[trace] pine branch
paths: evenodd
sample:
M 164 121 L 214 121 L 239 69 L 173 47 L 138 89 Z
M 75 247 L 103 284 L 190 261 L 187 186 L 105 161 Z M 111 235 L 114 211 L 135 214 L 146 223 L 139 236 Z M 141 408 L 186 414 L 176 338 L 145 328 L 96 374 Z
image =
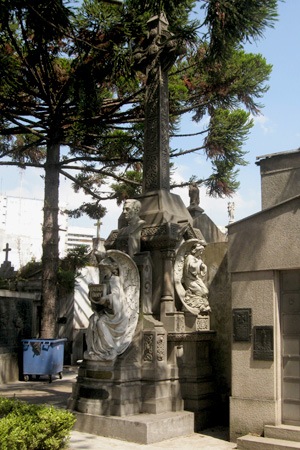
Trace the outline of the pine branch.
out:
M 195 152 L 199 150 L 202 150 L 206 148 L 205 146 L 201 146 L 201 147 L 194 148 L 189 150 L 182 151 L 176 152 L 178 153 L 172 152 L 170 152 L 170 157 L 175 157 L 180 156 L 191 153 Z
M 114 198 L 114 196 L 113 195 L 109 197 L 101 197 L 93 191 L 87 187 L 77 179 L 69 174 L 63 170 L 60 170 L 61 175 L 62 175 L 69 179 L 73 182 L 78 186 L 84 190 L 84 192 L 85 192 L 91 195 L 92 197 L 97 199 L 101 201 L 104 200 L 106 200 Z

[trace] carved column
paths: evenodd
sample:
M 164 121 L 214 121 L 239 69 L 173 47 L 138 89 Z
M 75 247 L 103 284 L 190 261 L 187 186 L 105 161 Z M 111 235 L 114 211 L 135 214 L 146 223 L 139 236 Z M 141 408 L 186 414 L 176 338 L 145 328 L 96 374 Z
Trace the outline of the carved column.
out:
M 148 64 L 146 68 L 146 75 L 147 79 L 146 84 L 145 113 L 145 137 L 144 168 L 143 193 L 159 190 L 170 190 L 169 150 L 169 103 L 168 72 L 176 58 L 177 43 L 168 30 L 168 21 L 163 13 L 159 16 L 155 16 L 148 21 L 148 36 L 147 41 L 148 45 L 146 52 Z
M 173 307 L 172 311 L 175 309 L 174 304 L 174 286 L 173 267 L 173 263 L 175 258 L 175 254 L 173 250 L 168 249 L 166 250 L 161 250 L 161 254 L 163 261 L 163 276 L 162 289 L 161 302 L 168 302 L 172 303 L 172 307 Z
M 169 190 L 169 122 L 168 78 L 168 74 L 162 71 L 160 66 L 152 70 L 151 76 L 149 76 L 146 90 L 145 123 L 145 140 L 144 167 L 144 178 L 143 189 L 144 193 L 151 191 L 162 189 Z

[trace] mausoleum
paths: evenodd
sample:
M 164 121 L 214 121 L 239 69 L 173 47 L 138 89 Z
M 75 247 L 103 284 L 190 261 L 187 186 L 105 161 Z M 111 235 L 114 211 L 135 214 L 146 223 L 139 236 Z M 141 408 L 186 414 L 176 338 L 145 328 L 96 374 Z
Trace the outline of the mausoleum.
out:
M 257 164 L 261 170 L 262 200 L 262 210 L 256 214 L 229 225 L 229 270 L 231 274 L 233 326 L 232 359 L 232 393 L 230 401 L 230 423 L 231 441 L 245 435 L 252 434 L 238 440 L 238 449 L 259 448 L 250 446 L 261 444 L 261 448 L 267 448 L 268 439 L 277 438 L 300 442 L 300 251 L 300 150 L 299 150 L 262 156 L 258 158 Z M 272 448 L 277 449 L 275 441 Z

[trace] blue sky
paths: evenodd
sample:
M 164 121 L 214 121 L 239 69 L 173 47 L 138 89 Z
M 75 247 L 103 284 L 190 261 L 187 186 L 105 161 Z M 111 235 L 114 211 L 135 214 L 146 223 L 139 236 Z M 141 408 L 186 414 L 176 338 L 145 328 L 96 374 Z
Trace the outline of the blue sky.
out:
M 300 14 L 300 0 L 287 0 L 278 4 L 279 20 L 275 23 L 275 27 L 267 29 L 262 39 L 252 45 L 247 45 L 246 50 L 255 53 L 261 53 L 273 67 L 269 83 L 270 88 L 261 101 L 265 106 L 262 111 L 264 115 L 254 118 L 255 124 L 244 147 L 247 152 L 246 158 L 249 162 L 248 166 L 241 168 L 239 176 L 240 190 L 232 199 L 212 199 L 206 196 L 205 190 L 201 189 L 201 197 L 200 204 L 210 218 L 218 225 L 226 225 L 229 221 L 227 210 L 228 201 L 235 201 L 235 215 L 236 221 L 260 210 L 260 179 L 259 168 L 255 163 L 257 156 L 296 149 L 300 147 L 300 129 L 299 125 L 300 107 L 300 90 L 299 86 L 300 58 L 299 54 L 300 34 L 299 20 Z M 6 167 L 1 167 L 0 178 L 0 193 L 33 198 L 43 198 L 43 187 L 42 172 L 35 169 L 27 169 L 23 171 L 16 168 Z M 209 164 L 201 153 L 191 155 L 176 161 L 176 179 L 181 180 L 188 180 L 192 174 L 203 176 L 209 175 Z M 101 231 L 102 237 L 107 237 L 111 229 L 117 228 L 117 220 L 120 210 L 116 206 L 114 201 L 107 206 L 109 211 L 106 217 L 102 220 L 103 224 Z M 70 190 L 69 183 L 62 178 L 60 200 L 74 207 L 83 200 L 83 194 L 75 194 Z M 194 123 L 185 118 L 182 127 L 182 131 L 192 133 L 200 130 L 203 125 Z M 72 221 L 71 224 L 81 226 L 93 226 L 94 221 L 84 218 L 77 221 Z M 199 146 L 197 139 L 189 138 L 188 144 L 180 144 L 188 148 Z M 187 187 L 179 192 L 187 206 L 189 202 Z

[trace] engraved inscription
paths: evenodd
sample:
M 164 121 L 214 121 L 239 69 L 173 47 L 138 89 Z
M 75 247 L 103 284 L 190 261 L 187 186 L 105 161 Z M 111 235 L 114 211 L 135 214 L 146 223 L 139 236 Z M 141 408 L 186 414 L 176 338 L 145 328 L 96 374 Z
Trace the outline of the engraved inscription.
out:
M 274 357 L 273 344 L 273 326 L 254 326 L 253 329 L 254 336 L 253 357 L 254 360 L 258 360 L 273 361 Z
M 252 315 L 251 308 L 237 308 L 233 310 L 233 340 L 236 342 L 244 341 L 245 342 L 251 342 L 251 319 Z

